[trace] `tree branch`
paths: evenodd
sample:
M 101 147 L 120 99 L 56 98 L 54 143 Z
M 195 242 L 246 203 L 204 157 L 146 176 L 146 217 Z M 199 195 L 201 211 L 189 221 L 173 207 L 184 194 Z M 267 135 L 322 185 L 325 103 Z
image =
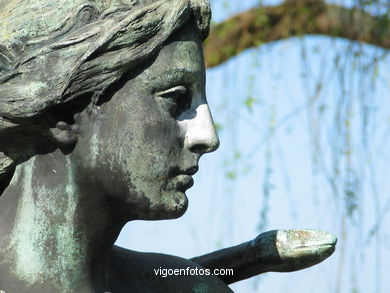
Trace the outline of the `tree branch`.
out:
M 354 41 L 375 45 L 390 50 L 390 19 L 387 15 L 379 16 L 374 16 L 358 8 L 348 8 L 326 3 L 322 0 L 288 0 L 277 6 L 269 6 L 250 9 L 224 21 L 212 27 L 209 37 L 205 44 L 206 67 L 212 67 L 218 65 L 248 48 L 260 46 L 262 44 L 292 37 L 313 34 L 344 38 Z

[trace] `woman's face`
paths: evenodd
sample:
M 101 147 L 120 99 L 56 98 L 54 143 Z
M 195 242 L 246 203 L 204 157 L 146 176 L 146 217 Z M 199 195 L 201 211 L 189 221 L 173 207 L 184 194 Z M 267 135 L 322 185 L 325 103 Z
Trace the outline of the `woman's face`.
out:
M 87 181 L 109 198 L 116 199 L 123 204 L 124 212 L 138 219 L 153 219 L 172 218 L 180 216 L 185 212 L 188 202 L 185 191 L 193 185 L 192 175 L 197 171 L 200 156 L 217 148 L 219 143 L 205 95 L 205 72 L 201 40 L 189 26 L 172 38 L 171 42 L 164 47 L 151 65 L 134 78 L 128 80 L 122 84 L 109 101 L 82 113 L 81 118 L 79 140 L 71 156 L 75 169 L 82 178 L 88 177 Z

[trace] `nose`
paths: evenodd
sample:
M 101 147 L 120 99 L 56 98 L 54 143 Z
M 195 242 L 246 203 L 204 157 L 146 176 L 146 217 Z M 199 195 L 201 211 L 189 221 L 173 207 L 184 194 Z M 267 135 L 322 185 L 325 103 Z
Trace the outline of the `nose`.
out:
M 193 118 L 186 121 L 185 134 L 184 143 L 184 147 L 195 153 L 202 154 L 214 151 L 218 148 L 220 142 L 214 125 L 208 104 L 200 104 L 196 109 L 196 114 Z

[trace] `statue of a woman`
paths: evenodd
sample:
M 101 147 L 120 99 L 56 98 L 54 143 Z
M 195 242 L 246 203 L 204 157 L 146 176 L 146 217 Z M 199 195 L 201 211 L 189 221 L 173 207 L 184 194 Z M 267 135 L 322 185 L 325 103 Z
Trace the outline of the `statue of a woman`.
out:
M 199 158 L 205 153 L 215 150 L 219 144 L 205 96 L 205 73 L 201 41 L 207 36 L 210 17 L 209 4 L 204 0 L 97 0 L 93 1 L 77 0 L 0 0 L 0 193 L 0 289 L 8 293 L 63 292 L 231 292 L 223 280 L 213 275 L 190 275 L 164 279 L 155 273 L 158 268 L 184 269 L 226 264 L 226 252 L 218 255 L 216 262 L 207 255 L 192 261 L 168 255 L 140 253 L 112 246 L 121 230 L 129 220 L 153 220 L 181 217 L 187 207 L 186 190 L 193 185 L 192 175 L 197 172 Z M 237 279 L 245 278 L 261 271 L 252 271 Z

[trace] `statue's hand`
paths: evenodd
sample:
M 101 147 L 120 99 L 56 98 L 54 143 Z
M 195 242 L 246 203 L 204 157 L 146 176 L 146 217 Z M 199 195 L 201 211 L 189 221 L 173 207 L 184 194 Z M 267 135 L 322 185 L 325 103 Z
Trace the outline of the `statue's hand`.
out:
M 336 237 L 329 233 L 316 230 L 276 230 L 266 232 L 261 234 L 253 240 L 240 245 L 213 252 L 209 254 L 193 258 L 192 261 L 201 265 L 206 268 L 213 269 L 230 268 L 234 270 L 234 276 L 219 276 L 225 283 L 230 284 L 266 272 L 290 272 L 306 268 L 322 262 L 334 252 L 337 240 Z

